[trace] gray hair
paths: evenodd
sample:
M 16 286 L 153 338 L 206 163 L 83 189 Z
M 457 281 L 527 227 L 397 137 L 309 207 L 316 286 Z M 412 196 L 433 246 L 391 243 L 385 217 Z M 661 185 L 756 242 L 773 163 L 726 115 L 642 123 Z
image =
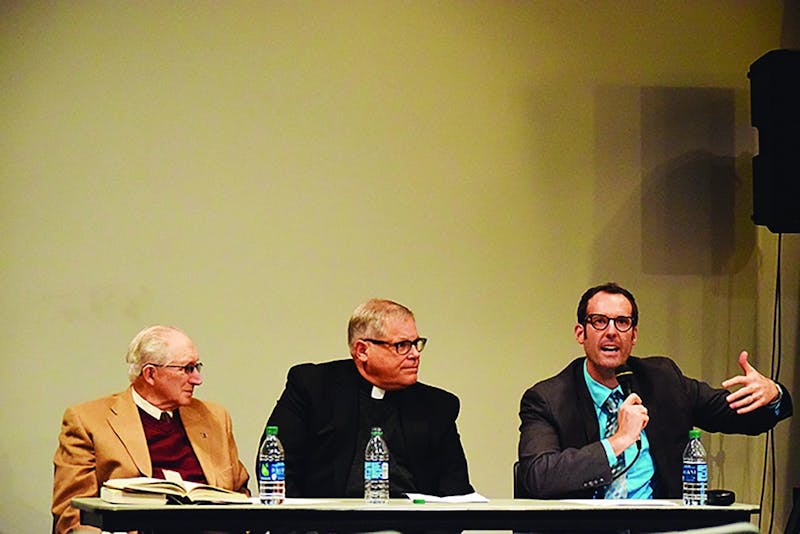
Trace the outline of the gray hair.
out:
M 171 357 L 169 350 L 170 336 L 175 333 L 186 335 L 182 330 L 174 326 L 154 325 L 142 329 L 131 341 L 124 359 L 129 366 L 128 373 L 129 379 L 132 383 L 141 373 L 143 366 L 148 363 L 163 364 L 168 363 Z
M 371 299 L 357 307 L 353 312 L 348 325 L 348 345 L 352 349 L 353 345 L 359 338 L 372 337 L 381 338 L 385 333 L 385 326 L 388 320 L 396 318 L 401 319 L 414 319 L 413 312 L 401 304 L 385 299 Z

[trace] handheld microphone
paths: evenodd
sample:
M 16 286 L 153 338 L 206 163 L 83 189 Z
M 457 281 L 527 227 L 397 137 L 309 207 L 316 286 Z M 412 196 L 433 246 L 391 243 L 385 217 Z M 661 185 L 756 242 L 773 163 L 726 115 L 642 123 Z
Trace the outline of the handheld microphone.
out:
M 615 372 L 616 378 L 619 384 L 625 398 L 627 398 L 633 391 L 632 382 L 633 376 L 633 372 L 627 364 L 616 367 Z M 636 440 L 637 452 L 637 456 L 638 458 L 638 453 L 641 449 L 641 438 Z
M 615 372 L 616 378 L 622 390 L 624 397 L 626 398 L 633 392 L 632 385 L 633 372 L 627 364 L 616 367 Z

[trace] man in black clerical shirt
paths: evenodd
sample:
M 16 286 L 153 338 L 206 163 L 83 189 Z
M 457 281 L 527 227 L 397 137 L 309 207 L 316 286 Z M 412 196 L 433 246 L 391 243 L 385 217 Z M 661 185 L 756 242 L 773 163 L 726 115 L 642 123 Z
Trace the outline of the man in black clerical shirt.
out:
M 318 364 L 305 363 L 289 369 L 286 386 L 266 424 L 279 426 L 279 437 L 285 448 L 286 489 L 288 497 L 364 497 L 364 453 L 372 426 L 382 427 L 390 453 L 390 496 L 401 497 L 406 491 L 440 496 L 469 494 L 474 491 L 469 481 L 467 463 L 456 425 L 460 402 L 454 394 L 417 382 L 420 354 L 428 341 L 418 335 L 414 315 L 408 308 L 388 300 L 372 299 L 356 307 L 349 322 L 348 339 L 351 358 Z

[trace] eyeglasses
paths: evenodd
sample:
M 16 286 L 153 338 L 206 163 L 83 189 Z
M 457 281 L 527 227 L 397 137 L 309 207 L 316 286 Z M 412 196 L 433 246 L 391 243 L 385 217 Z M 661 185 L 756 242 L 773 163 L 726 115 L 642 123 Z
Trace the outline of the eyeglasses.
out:
M 618 332 L 628 332 L 634 325 L 632 316 L 619 316 L 612 318 L 602 314 L 589 314 L 586 319 L 586 323 L 590 324 L 595 330 L 602 331 L 608 328 L 609 324 L 613 322 Z
M 394 343 L 375 339 L 363 338 L 364 341 L 380 345 L 393 346 L 398 355 L 407 355 L 413 346 L 418 352 L 422 352 L 427 342 L 427 338 L 418 338 L 414 340 L 405 340 Z
M 199 373 L 202 373 L 203 362 L 197 362 L 184 365 L 164 364 L 148 363 L 144 365 L 150 365 L 155 367 L 168 368 L 182 369 L 187 375 L 191 375 L 195 370 Z

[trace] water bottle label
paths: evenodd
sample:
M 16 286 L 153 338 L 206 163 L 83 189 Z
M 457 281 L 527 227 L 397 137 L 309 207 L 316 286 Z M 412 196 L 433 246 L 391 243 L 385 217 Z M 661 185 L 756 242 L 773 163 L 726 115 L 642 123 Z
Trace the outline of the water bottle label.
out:
M 380 462 L 380 475 L 379 475 L 381 480 L 387 480 L 388 482 L 389 476 L 389 463 L 387 462 Z
M 697 478 L 697 466 L 694 464 L 683 464 L 683 482 L 688 483 L 692 483 L 696 482 Z
M 279 461 L 277 462 L 263 462 L 260 467 L 259 480 L 281 481 L 285 481 L 285 465 L 283 461 Z
M 708 468 L 707 464 L 697 464 L 697 482 L 704 483 L 708 481 Z
M 690 483 L 703 483 L 708 481 L 708 468 L 707 464 L 704 463 L 700 464 L 683 464 L 683 482 Z
M 373 474 L 374 470 L 374 465 L 378 462 L 365 461 L 364 466 L 364 480 L 372 480 L 375 478 Z
M 388 472 L 389 468 L 388 462 L 372 461 L 365 461 L 365 472 L 364 476 L 365 480 L 388 480 L 389 476 Z

